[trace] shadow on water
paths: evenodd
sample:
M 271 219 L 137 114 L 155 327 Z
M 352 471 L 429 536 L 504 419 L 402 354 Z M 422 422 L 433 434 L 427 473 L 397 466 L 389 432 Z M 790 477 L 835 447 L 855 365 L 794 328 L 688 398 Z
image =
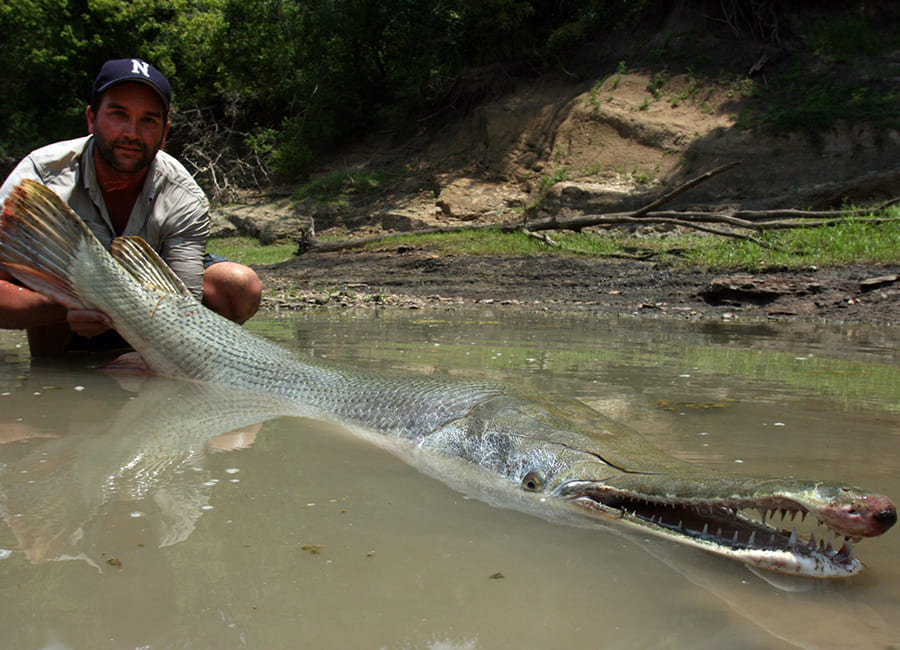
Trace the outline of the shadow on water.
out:
M 868 570 L 853 580 L 822 583 L 756 575 L 739 565 L 670 543 L 607 529 L 562 526 L 469 499 L 330 424 L 279 416 L 274 406 L 230 389 L 144 377 L 111 377 L 76 359 L 67 365 L 32 366 L 10 340 L 0 339 L 0 501 L 7 530 L 0 532 L 0 585 L 7 642 L 17 648 L 70 647 L 503 647 L 565 644 L 572 647 L 892 647 L 900 637 L 894 614 L 900 602 L 896 532 L 858 546 Z M 792 473 L 844 479 L 897 496 L 897 422 L 892 385 L 853 390 L 839 384 L 896 368 L 893 334 L 820 329 L 816 333 L 771 326 L 756 329 L 542 317 L 476 312 L 451 315 L 391 314 L 352 318 L 323 314 L 262 321 L 254 326 L 286 345 L 348 364 L 439 374 L 479 375 L 550 394 L 573 395 L 647 432 L 651 440 L 678 456 L 757 473 Z M 805 384 L 791 368 L 813 359 L 835 381 Z M 840 373 L 847 365 L 866 375 Z M 864 341 L 856 354 L 847 342 Z

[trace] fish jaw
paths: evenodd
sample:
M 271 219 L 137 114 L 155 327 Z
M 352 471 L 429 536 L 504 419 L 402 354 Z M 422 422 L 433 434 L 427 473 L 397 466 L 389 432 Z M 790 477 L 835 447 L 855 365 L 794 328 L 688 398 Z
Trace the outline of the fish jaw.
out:
M 780 573 L 813 578 L 849 577 L 860 572 L 864 566 L 854 557 L 852 542 L 884 533 L 896 520 L 896 506 L 886 497 L 843 485 L 808 481 L 728 477 L 687 480 L 683 477 L 635 474 L 600 482 L 573 479 L 560 484 L 551 495 L 570 507 L 590 517 L 610 517 L 627 526 L 757 567 Z M 816 532 L 798 533 L 795 525 L 807 519 L 825 527 L 817 539 Z M 659 491 L 653 486 L 666 486 Z

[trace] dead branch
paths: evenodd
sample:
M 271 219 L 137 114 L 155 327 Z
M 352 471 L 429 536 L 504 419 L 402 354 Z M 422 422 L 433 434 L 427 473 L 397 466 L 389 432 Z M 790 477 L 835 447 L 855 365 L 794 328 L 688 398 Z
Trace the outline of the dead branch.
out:
M 207 110 L 199 108 L 183 109 L 173 119 L 173 129 L 177 129 L 180 139 L 186 143 L 179 158 L 206 192 L 213 203 L 234 200 L 237 190 L 251 187 L 260 188 L 269 184 L 271 180 L 266 166 L 257 153 L 245 145 L 248 135 L 218 120 Z
M 650 212 L 667 203 L 688 190 L 716 175 L 731 169 L 740 164 L 740 161 L 734 161 L 714 169 L 688 181 L 659 199 L 636 211 L 632 216 L 639 217 Z
M 526 227 L 522 227 L 521 230 L 524 234 L 528 236 L 536 239 L 550 246 L 559 246 L 558 242 L 555 241 L 551 238 L 545 233 L 541 233 L 539 234 L 531 231 Z
M 661 219 L 657 222 L 673 224 L 721 236 L 749 241 L 765 248 L 771 248 L 777 250 L 781 250 L 779 247 L 749 235 L 734 231 L 717 229 L 693 221 L 677 219 Z

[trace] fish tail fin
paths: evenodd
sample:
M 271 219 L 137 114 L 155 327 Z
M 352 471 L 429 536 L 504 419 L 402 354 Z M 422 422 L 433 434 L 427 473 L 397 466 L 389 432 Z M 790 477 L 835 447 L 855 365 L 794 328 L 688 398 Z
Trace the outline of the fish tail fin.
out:
M 96 238 L 71 208 L 50 189 L 38 182 L 27 179 L 13 189 L 5 204 L 0 221 L 0 265 L 26 286 L 55 300 L 70 309 L 89 309 L 71 283 L 70 270 L 85 245 Z
M 134 236 L 114 238 L 111 248 L 112 255 L 138 282 L 163 292 L 187 296 L 192 296 L 191 292 L 152 247 L 142 238 Z

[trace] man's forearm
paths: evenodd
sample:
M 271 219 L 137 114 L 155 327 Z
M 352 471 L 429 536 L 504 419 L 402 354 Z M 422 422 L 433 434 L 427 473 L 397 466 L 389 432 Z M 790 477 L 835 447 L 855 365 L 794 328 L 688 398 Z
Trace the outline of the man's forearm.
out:
M 0 329 L 26 329 L 34 327 L 66 322 L 67 309 L 59 304 L 44 296 L 0 277 Z

